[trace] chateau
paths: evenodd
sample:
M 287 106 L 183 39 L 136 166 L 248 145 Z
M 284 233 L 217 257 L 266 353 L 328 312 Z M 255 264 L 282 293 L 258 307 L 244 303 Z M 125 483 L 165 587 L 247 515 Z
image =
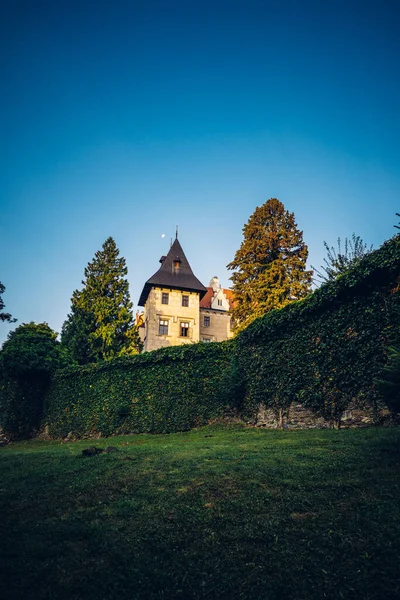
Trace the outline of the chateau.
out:
M 144 307 L 144 312 L 140 319 L 139 326 L 140 337 L 144 345 L 143 351 L 149 351 L 163 347 L 200 342 L 224 341 L 232 337 L 229 311 L 232 300 L 232 291 L 221 288 L 218 277 L 213 277 L 210 282 L 209 287 L 205 287 L 195 276 L 176 236 L 176 238 L 167 255 L 160 258 L 161 265 L 157 272 L 145 283 L 139 300 L 138 305 Z

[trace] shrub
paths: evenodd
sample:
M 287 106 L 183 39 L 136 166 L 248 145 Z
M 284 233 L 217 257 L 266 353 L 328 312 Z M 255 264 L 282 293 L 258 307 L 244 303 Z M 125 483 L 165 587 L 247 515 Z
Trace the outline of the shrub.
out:
M 293 402 L 300 402 L 339 428 L 344 410 L 354 401 L 360 406 L 377 406 L 380 396 L 374 384 L 387 360 L 387 346 L 400 344 L 400 234 L 374 252 L 370 253 L 337 279 L 322 286 L 307 298 L 270 312 L 255 321 L 233 340 L 221 343 L 188 345 L 159 350 L 132 357 L 123 357 L 99 364 L 62 370 L 53 375 L 46 401 L 44 422 L 53 436 L 65 436 L 71 431 L 80 436 L 99 432 L 105 436 L 115 432 L 143 432 L 164 433 L 186 430 L 223 415 L 227 407 L 247 418 L 253 418 L 261 403 L 272 409 L 282 426 Z
M 51 386 L 47 395 L 45 421 L 51 434 L 55 436 L 65 436 L 71 431 L 80 436 L 98 433 L 109 435 L 115 432 L 134 432 L 167 433 L 186 430 L 224 414 L 226 398 L 221 392 L 221 382 L 229 366 L 230 342 L 190 345 L 162 349 L 136 356 L 119 358 L 103 363 L 66 369 L 58 372 L 53 376 Z
M 244 415 L 253 415 L 260 402 L 274 410 L 279 419 L 288 410 L 293 401 L 300 402 L 339 427 L 342 414 L 351 402 L 374 404 L 378 400 L 373 380 L 380 372 L 386 360 L 386 345 L 400 342 L 400 315 L 399 275 L 400 271 L 400 236 L 396 236 L 337 279 L 322 286 L 306 299 L 268 313 L 253 323 L 236 338 L 235 353 L 240 372 L 244 374 L 246 400 L 243 407 Z
M 400 347 L 390 347 L 388 354 L 388 361 L 380 375 L 380 379 L 376 380 L 376 385 L 379 392 L 385 401 L 391 412 L 393 417 L 396 418 L 400 412 Z
M 0 354 L 0 422 L 5 431 L 13 438 L 25 438 L 30 436 L 34 430 L 38 429 L 42 417 L 44 396 L 52 371 L 62 365 L 62 353 L 59 344 L 56 339 L 57 334 L 51 330 L 47 323 L 36 324 L 30 323 L 21 325 L 9 334 Z

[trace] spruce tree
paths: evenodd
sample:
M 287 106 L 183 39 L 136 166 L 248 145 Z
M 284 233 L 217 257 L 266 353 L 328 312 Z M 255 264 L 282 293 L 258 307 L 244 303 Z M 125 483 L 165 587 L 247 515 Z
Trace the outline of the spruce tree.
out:
M 81 293 L 77 289 L 73 294 L 71 304 L 71 311 L 62 327 L 61 336 L 61 342 L 64 348 L 66 348 L 72 362 L 81 365 L 96 362 L 96 355 L 92 347 L 90 336 L 96 329 L 96 323 L 94 314 L 90 311 L 82 309 L 78 305 Z
M 84 273 L 83 288 L 74 292 L 72 297 L 71 312 L 63 326 L 61 341 L 68 348 L 71 358 L 80 365 L 108 359 L 126 354 L 136 354 L 140 348 L 140 342 L 137 326 L 134 324 L 128 282 L 126 278 L 127 272 L 126 262 L 124 258 L 119 256 L 119 251 L 113 238 L 109 237 L 102 246 L 102 250 L 96 252 L 94 259 L 86 267 Z
M 231 278 L 235 301 L 234 306 L 231 310 L 235 330 L 242 329 L 258 317 L 273 309 L 280 308 L 292 301 L 302 298 L 310 293 L 312 272 L 305 269 L 308 252 L 308 246 L 304 243 L 302 232 L 298 229 L 294 215 L 285 209 L 283 204 L 277 198 L 271 198 L 255 210 L 243 228 L 244 239 L 232 262 L 227 265 L 228 269 L 233 271 Z

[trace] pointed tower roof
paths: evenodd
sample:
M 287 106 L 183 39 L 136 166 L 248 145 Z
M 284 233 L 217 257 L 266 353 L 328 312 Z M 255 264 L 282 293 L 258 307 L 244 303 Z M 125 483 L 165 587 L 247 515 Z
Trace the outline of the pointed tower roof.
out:
M 161 266 L 158 270 L 145 284 L 138 302 L 138 306 L 144 306 L 146 302 L 148 295 L 152 287 L 162 287 L 187 291 L 199 292 L 200 296 L 200 300 L 206 293 L 208 289 L 195 277 L 187 259 L 177 238 L 176 238 L 167 255 L 160 258 Z

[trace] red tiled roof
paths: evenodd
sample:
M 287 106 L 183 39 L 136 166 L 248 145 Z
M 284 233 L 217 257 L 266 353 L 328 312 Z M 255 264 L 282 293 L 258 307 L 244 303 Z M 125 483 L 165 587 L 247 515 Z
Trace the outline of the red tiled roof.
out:
M 230 289 L 223 289 L 223 291 L 228 301 L 230 309 L 234 308 L 235 304 L 235 299 L 233 291 Z
M 207 287 L 207 291 L 204 297 L 201 299 L 200 303 L 200 307 L 203 308 L 210 308 L 211 306 L 211 301 L 214 295 L 213 289 L 211 287 Z
M 200 307 L 203 308 L 211 308 L 211 302 L 214 296 L 214 292 L 212 287 L 207 287 L 207 291 L 205 295 L 200 302 Z M 223 291 L 228 301 L 230 308 L 232 308 L 234 302 L 234 298 L 232 290 L 223 288 L 222 292 Z
M 230 306 L 232 302 L 234 298 L 234 296 L 233 291 L 229 289 L 223 289 L 223 291 L 226 297 L 230 304 Z

